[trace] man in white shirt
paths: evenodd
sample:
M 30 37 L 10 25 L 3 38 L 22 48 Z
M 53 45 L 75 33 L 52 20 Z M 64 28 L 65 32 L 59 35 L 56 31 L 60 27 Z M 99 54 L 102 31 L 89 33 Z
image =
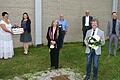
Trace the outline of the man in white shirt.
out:
M 90 16 L 90 13 L 88 9 L 85 13 L 85 16 L 82 17 L 82 25 L 83 37 L 83 46 L 85 46 L 84 40 L 86 35 L 86 33 L 90 28 L 91 30 L 91 21 L 93 18 L 94 17 Z

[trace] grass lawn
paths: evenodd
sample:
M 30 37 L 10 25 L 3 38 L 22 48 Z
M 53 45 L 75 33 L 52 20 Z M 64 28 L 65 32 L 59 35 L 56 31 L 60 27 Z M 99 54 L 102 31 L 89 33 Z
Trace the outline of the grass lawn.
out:
M 39 71 L 48 69 L 50 65 L 49 53 L 48 50 L 47 46 L 42 46 L 40 47 L 30 47 L 30 54 L 26 55 L 23 54 L 23 49 L 21 48 L 16 48 L 15 51 L 15 55 L 12 59 L 4 60 L 1 59 L 0 62 L 0 79 L 5 79 L 14 78 L 12 77 L 22 75 L 28 73 L 34 73 Z M 67 67 L 69 68 L 76 69 L 76 71 L 82 73 L 80 74 L 84 75 L 86 66 L 86 60 L 85 49 L 82 45 L 81 43 L 70 43 L 68 44 L 64 44 L 64 47 L 61 53 L 60 54 L 60 66 L 67 68 Z M 117 52 L 117 56 L 112 56 L 108 58 L 107 48 L 108 44 L 108 40 L 102 49 L 102 54 L 99 59 L 99 69 L 98 80 L 120 80 L 120 51 Z

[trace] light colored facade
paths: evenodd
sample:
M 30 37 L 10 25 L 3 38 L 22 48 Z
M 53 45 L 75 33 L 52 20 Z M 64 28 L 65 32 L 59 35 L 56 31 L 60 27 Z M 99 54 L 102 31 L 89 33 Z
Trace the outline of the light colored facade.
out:
M 118 14 L 120 20 L 120 0 L 118 2 Z
M 39 39 L 38 39 L 40 43 L 46 44 L 46 38 L 47 28 L 51 25 L 51 21 L 55 19 L 58 19 L 59 15 L 59 13 L 63 13 L 64 14 L 66 19 L 67 19 L 69 23 L 69 27 L 68 32 L 65 38 L 65 42 L 78 42 L 82 41 L 82 29 L 81 20 L 83 15 L 86 10 L 90 10 L 92 16 L 99 19 L 100 24 L 100 28 L 105 31 L 106 31 L 106 29 L 107 21 L 111 18 L 112 6 L 112 0 L 103 0 L 105 1 L 99 0 L 40 0 L 12 0 L 0 0 L 0 13 L 4 12 L 2 11 L 7 11 L 10 15 L 11 22 L 14 24 L 14 23 L 18 23 L 19 26 L 22 18 L 22 14 L 25 12 L 27 12 L 29 15 L 32 22 L 32 30 L 33 44 L 37 43 L 36 42 L 37 36 L 41 38 Z M 14 46 L 17 47 L 22 45 L 19 40 L 19 35 L 15 35 L 13 36 L 14 40 Z M 41 12 L 41 18 L 40 15 L 36 13 L 39 9 Z M 41 2 L 41 7 L 40 9 L 35 7 L 40 7 L 39 4 L 40 3 L 36 3 L 39 2 Z M 36 20 L 40 20 L 41 19 L 40 23 L 42 24 L 40 25 L 39 26 L 39 21 Z M 118 11 L 119 13 L 120 11 L 120 5 L 119 6 Z M 38 31 L 36 34 L 36 29 Z M 37 29 L 41 29 L 42 30 L 39 30 Z M 40 31 L 42 31 L 42 32 L 38 32 Z M 36 2 L 34 1 L 38 1 Z M 120 0 L 119 3 L 120 4 Z M 37 21 L 37 23 L 35 22 Z M 120 13 L 119 14 L 120 16 Z M 36 19 L 37 18 L 39 19 Z M 39 34 L 41 35 L 38 35 Z
M 25 12 L 27 12 L 29 15 L 32 22 L 32 30 L 33 42 L 34 40 L 34 29 L 35 21 L 35 17 L 34 12 L 35 14 L 34 4 L 34 0 L 0 0 L 0 15 L 1 17 L 1 13 L 5 11 L 7 11 L 9 13 L 9 17 L 11 21 L 12 24 L 17 23 L 20 27 L 20 23 L 22 18 L 22 14 Z M 14 42 L 14 46 L 17 47 L 22 46 L 22 44 L 20 42 L 20 38 L 19 40 L 20 36 L 19 35 L 15 35 L 13 36 Z

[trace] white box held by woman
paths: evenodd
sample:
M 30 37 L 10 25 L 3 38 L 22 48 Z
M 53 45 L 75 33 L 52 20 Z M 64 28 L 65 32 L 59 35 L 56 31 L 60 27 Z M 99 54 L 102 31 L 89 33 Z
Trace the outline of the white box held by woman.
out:
M 24 29 L 20 27 L 12 27 L 12 30 L 13 34 L 22 34 L 24 31 Z

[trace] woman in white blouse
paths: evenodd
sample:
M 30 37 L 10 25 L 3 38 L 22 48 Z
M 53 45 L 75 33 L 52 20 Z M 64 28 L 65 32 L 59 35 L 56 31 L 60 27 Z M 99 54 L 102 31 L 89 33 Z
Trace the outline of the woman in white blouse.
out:
M 8 17 L 8 13 L 7 12 L 3 12 L 2 15 L 3 18 L 0 22 L 0 57 L 1 59 L 5 59 L 12 58 L 14 54 L 13 46 L 13 42 L 11 29 L 12 25 L 11 26 L 10 21 Z

